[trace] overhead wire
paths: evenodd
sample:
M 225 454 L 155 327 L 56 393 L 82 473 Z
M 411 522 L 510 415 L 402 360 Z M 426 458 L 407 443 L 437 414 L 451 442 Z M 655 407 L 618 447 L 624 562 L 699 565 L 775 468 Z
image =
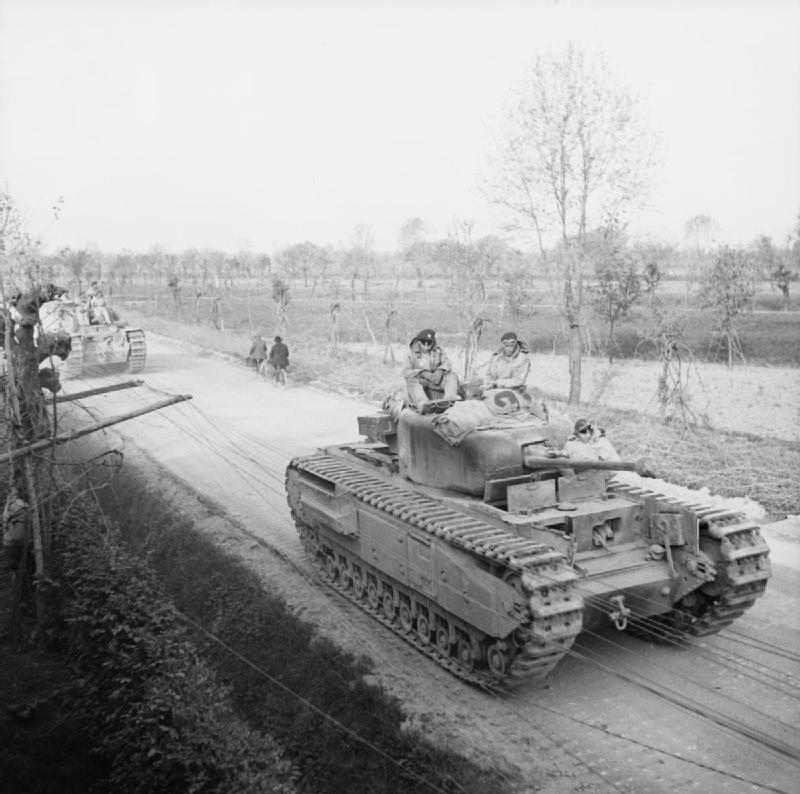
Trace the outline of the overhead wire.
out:
M 732 772 L 692 758 L 657 747 L 634 737 L 619 733 L 610 729 L 604 725 L 598 725 L 586 720 L 565 713 L 551 706 L 537 702 L 531 705 L 537 708 L 559 716 L 566 720 L 603 733 L 641 747 L 723 776 L 753 785 L 776 794 L 790 794 L 792 793 L 745 777 Z M 509 709 L 523 720 L 530 721 L 529 717 L 523 712 L 511 705 Z M 490 694 L 499 699 L 501 698 L 496 692 L 489 690 Z M 504 705 L 508 702 L 503 700 Z
M 740 721 L 731 719 L 722 714 L 710 715 L 705 707 L 693 705 L 689 699 L 672 690 L 643 678 L 640 680 L 635 677 L 619 671 L 571 649 L 567 649 L 566 653 L 575 658 L 580 659 L 613 675 L 636 685 L 685 709 L 745 736 L 767 748 L 771 749 L 792 760 L 800 761 L 800 750 L 773 738 L 756 729 L 746 725 Z M 663 692 L 669 692 L 668 698 Z M 792 725 L 786 727 L 792 730 Z
M 254 482 L 259 485 L 265 485 L 277 495 L 283 499 L 285 495 L 283 490 L 279 491 L 273 489 L 270 485 L 255 478 L 248 472 L 235 464 L 231 459 L 220 452 L 219 448 L 209 441 L 201 429 L 197 427 L 197 433 L 189 433 L 193 438 L 206 447 L 225 460 L 229 465 L 233 465 L 251 484 Z M 219 432 L 222 437 L 230 440 L 230 436 L 227 432 L 223 432 L 216 423 L 201 411 L 193 407 L 213 428 Z M 254 462 L 258 462 L 249 453 L 245 453 L 236 444 L 236 446 L 246 459 Z M 701 650 L 697 649 L 701 654 L 707 658 L 712 658 L 710 655 L 705 653 Z M 675 633 L 676 638 L 684 639 L 682 636 Z M 190 419 L 188 412 L 185 412 L 186 418 Z M 754 678 L 761 679 L 753 673 Z M 779 690 L 785 694 L 788 694 L 783 690 Z M 659 623 L 659 629 L 663 628 Z M 626 648 L 629 653 L 633 652 Z
M 564 752 L 571 756 L 579 763 L 587 768 L 592 774 L 596 774 L 602 779 L 601 775 L 582 759 L 563 745 L 558 742 L 538 725 L 532 725 L 542 736 Z M 313 582 L 315 588 L 326 587 L 317 577 L 309 577 L 307 573 L 283 552 L 262 539 L 260 539 L 262 543 L 270 548 L 273 553 L 277 553 L 280 557 L 293 566 L 296 570 L 300 571 L 307 581 Z M 357 634 L 364 635 L 353 624 L 349 617 L 337 609 L 337 611 L 347 622 L 351 630 L 355 630 Z M 221 454 L 219 450 L 210 445 L 202 444 L 216 453 L 215 454 L 227 460 L 225 456 Z M 190 432 L 189 435 L 197 439 L 198 441 L 203 442 L 203 438 L 201 433 L 194 433 Z M 609 784 L 614 790 L 622 792 L 614 784 Z M 280 496 L 285 499 L 285 492 L 281 491 Z M 387 654 L 387 659 L 393 667 L 391 659 Z M 170 423 L 175 419 L 169 418 Z
M 229 465 L 235 467 L 250 483 L 266 487 L 281 499 L 285 498 L 282 481 L 280 481 L 280 491 L 243 469 L 229 457 L 221 452 L 219 448 L 209 441 L 206 435 L 191 418 L 188 411 L 182 411 L 187 421 L 192 421 L 197 432 L 191 433 L 184 428 L 179 428 L 186 432 L 205 447 L 224 459 Z M 654 626 L 658 635 L 667 635 L 665 639 L 685 644 L 686 636 L 678 632 L 672 632 L 661 624 L 646 618 L 639 618 L 640 625 L 646 627 L 650 625 Z M 230 443 L 232 439 L 228 428 L 222 429 L 217 422 L 193 405 L 189 404 L 192 413 L 196 412 L 223 438 Z M 261 464 L 250 453 L 234 442 L 234 448 L 244 459 L 254 463 Z M 285 453 L 265 443 L 264 447 L 284 457 Z M 602 601 L 590 594 L 587 600 L 605 606 Z M 710 658 L 707 652 L 701 650 L 701 655 Z M 254 437 L 245 436 L 248 441 Z M 169 419 L 177 426 L 176 421 Z M 730 657 L 722 657 L 729 661 Z M 182 404 L 179 408 L 185 408 Z
M 590 655 L 587 648 L 583 653 L 573 647 L 566 654 L 580 659 L 626 680 L 635 681 L 640 684 L 645 684 L 647 689 L 669 693 L 665 697 L 672 702 L 676 702 L 675 697 L 686 697 L 660 682 L 654 681 L 646 675 L 637 672 L 634 679 L 630 678 L 630 673 L 621 672 L 618 668 L 606 668 L 602 662 L 598 662 Z M 693 679 L 688 680 L 711 693 L 724 698 L 726 703 L 733 702 L 745 707 L 750 712 L 758 715 L 789 732 L 794 732 L 794 726 L 743 701 L 727 693 L 721 695 Z M 785 745 L 778 740 L 784 754 L 788 754 L 800 761 L 800 749 Z M 753 729 L 740 720 L 725 717 L 725 724 L 729 727 L 735 724 L 744 726 L 749 731 Z M 703 713 L 716 722 L 715 712 L 710 711 L 710 706 L 704 706 Z M 764 732 L 760 732 L 764 744 L 768 744 L 775 740 Z M 650 662 L 651 666 L 659 667 L 670 672 L 669 668 Z M 589 631 L 585 633 L 602 638 L 601 636 Z M 677 674 L 684 681 L 688 679 L 685 675 Z
M 281 491 L 277 490 L 268 484 L 254 477 L 235 463 L 216 446 L 208 440 L 204 432 L 193 422 L 198 432 L 189 434 L 205 447 L 224 459 L 230 465 L 235 466 L 240 473 L 252 483 L 265 486 L 282 499 L 285 495 L 283 489 L 283 482 L 280 481 Z M 188 421 L 193 421 L 188 414 L 196 412 L 223 438 L 230 443 L 233 443 L 234 448 L 244 459 L 259 465 L 260 461 L 256 460 L 250 453 L 242 448 L 240 444 L 233 442 L 229 428 L 222 429 L 217 422 L 194 405 L 189 404 L 189 410 L 181 410 Z M 704 658 L 713 658 L 714 651 L 707 652 L 694 646 L 686 646 L 686 636 L 679 632 L 670 630 L 661 624 L 646 618 L 639 618 L 640 626 L 653 626 L 660 635 L 668 635 L 664 638 L 686 647 L 692 647 L 699 651 Z M 588 600 L 593 603 L 605 607 L 604 601 L 588 593 Z M 283 451 L 264 443 L 264 447 L 284 457 Z M 744 674 L 751 676 L 763 684 L 763 678 L 748 671 Z M 729 657 L 720 655 L 724 660 L 737 662 Z M 246 440 L 251 440 L 255 437 L 245 435 Z M 786 694 L 784 690 L 779 689 L 782 693 Z M 747 667 L 742 662 L 741 667 Z M 183 404 L 179 408 L 184 409 Z M 768 669 L 767 665 L 761 665 Z M 581 589 L 579 585 L 577 589 Z
M 229 443 L 233 443 L 234 448 L 241 456 L 245 460 L 256 463 L 260 463 L 250 453 L 242 449 L 239 444 L 232 440 L 230 432 L 224 432 L 215 421 L 206 415 L 199 409 L 192 404 L 192 409 L 198 413 L 204 420 L 208 424 L 223 437 L 227 439 Z M 208 449 L 212 450 L 216 454 L 230 464 L 232 461 L 226 456 L 221 454 L 218 448 L 204 439 L 203 432 L 198 423 L 193 421 L 192 423 L 195 431 L 188 434 Z M 236 465 L 237 472 L 241 474 L 260 485 L 264 486 L 277 495 L 285 498 L 284 490 L 279 491 L 269 484 L 259 480 L 245 471 L 238 465 Z M 284 458 L 282 451 L 272 447 L 268 444 L 263 444 L 264 451 L 272 451 Z M 258 440 L 255 437 L 237 432 L 241 439 L 244 434 L 244 440 L 250 443 Z M 582 661 L 588 661 L 593 664 L 594 662 L 586 656 Z M 662 632 L 664 627 L 658 624 L 659 631 Z M 175 423 L 183 432 L 187 432 L 185 428 L 181 428 Z M 185 418 L 190 421 L 187 414 Z M 679 756 L 683 760 L 687 760 L 681 756 Z M 612 669 L 608 672 L 614 672 Z M 703 686 L 699 682 L 698 685 Z

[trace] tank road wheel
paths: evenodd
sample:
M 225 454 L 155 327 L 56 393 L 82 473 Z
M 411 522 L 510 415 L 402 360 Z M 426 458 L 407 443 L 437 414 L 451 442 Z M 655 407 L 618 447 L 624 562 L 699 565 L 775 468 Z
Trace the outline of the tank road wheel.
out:
M 487 661 L 490 671 L 495 678 L 502 679 L 505 675 L 508 664 L 508 658 L 506 652 L 502 650 L 497 643 L 492 643 L 487 650 Z
M 367 590 L 366 592 L 368 605 L 374 610 L 377 610 L 380 604 L 380 599 L 376 584 L 373 582 L 369 582 L 367 586 Z
M 457 644 L 457 659 L 462 668 L 463 668 L 468 672 L 473 672 L 475 661 L 472 651 L 471 643 L 465 639 L 460 639 Z
M 335 582 L 340 576 L 339 566 L 333 556 L 327 556 L 325 563 L 325 569 L 327 577 L 331 582 Z
M 430 624 L 426 615 L 421 612 L 417 615 L 416 628 L 416 632 L 420 639 L 425 643 L 430 643 L 432 638 L 432 633 Z
M 414 625 L 410 607 L 405 603 L 401 603 L 399 610 L 399 618 L 402 629 L 406 632 L 410 633 L 413 629 Z
M 438 651 L 445 657 L 449 657 L 451 648 L 451 643 L 447 627 L 443 626 L 439 626 L 436 632 L 436 646 Z
M 382 606 L 385 616 L 391 621 L 395 618 L 394 599 L 392 592 L 389 590 L 385 590 L 382 597 Z
M 364 595 L 366 590 L 363 579 L 359 571 L 354 570 L 352 577 L 352 586 L 355 597 L 360 600 Z

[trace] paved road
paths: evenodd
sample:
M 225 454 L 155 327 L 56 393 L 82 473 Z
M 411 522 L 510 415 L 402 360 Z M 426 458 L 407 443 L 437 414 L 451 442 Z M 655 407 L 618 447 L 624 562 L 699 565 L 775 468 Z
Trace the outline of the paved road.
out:
M 374 656 L 378 680 L 403 701 L 410 723 L 486 763 L 525 775 L 532 790 L 559 794 L 572 791 L 705 792 L 800 791 L 800 708 L 800 546 L 790 530 L 766 527 L 764 533 L 771 546 L 774 574 L 764 598 L 730 629 L 681 649 L 655 645 L 612 630 L 581 636 L 574 655 L 565 659 L 543 685 L 503 701 L 466 687 L 332 594 L 324 600 L 322 620 L 337 624 L 343 645 Z M 121 413 L 161 399 L 165 393 L 194 395 L 192 400 L 120 425 L 123 436 L 200 493 L 211 497 L 252 532 L 302 565 L 304 557 L 288 513 L 282 484 L 287 460 L 322 445 L 356 439 L 356 416 L 376 408 L 321 390 L 270 387 L 241 365 L 151 335 L 144 387 L 62 406 L 73 424 Z M 127 378 L 105 375 L 67 383 L 68 392 Z

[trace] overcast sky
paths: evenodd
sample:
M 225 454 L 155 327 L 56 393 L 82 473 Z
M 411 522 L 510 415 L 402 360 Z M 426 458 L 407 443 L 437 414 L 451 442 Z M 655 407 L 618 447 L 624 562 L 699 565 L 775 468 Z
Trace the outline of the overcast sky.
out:
M 571 41 L 588 52 L 602 51 L 618 76 L 641 100 L 650 125 L 661 137 L 663 163 L 649 211 L 636 217 L 631 230 L 678 241 L 689 216 L 708 213 L 718 225 L 718 240 L 743 243 L 764 232 L 782 243 L 800 209 L 800 0 L 573 2 L 462 0 L 328 2 L 260 0 L 0 0 L 0 178 L 24 211 L 31 233 L 43 236 L 49 249 L 95 243 L 105 250 L 201 247 L 269 251 L 299 241 L 348 246 L 359 223 L 372 227 L 378 248 L 394 248 L 401 223 L 414 215 L 423 218 L 438 236 L 446 236 L 454 218 L 474 220 L 476 236 L 496 232 L 501 224 L 476 187 L 487 149 L 487 126 L 537 53 L 558 52 Z M 54 222 L 49 207 L 63 195 L 61 219 Z

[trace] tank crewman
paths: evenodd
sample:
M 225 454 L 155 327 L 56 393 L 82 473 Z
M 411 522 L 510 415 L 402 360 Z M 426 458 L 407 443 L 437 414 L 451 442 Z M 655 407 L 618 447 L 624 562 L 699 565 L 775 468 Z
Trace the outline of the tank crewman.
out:
M 595 460 L 620 461 L 620 456 L 607 438 L 603 429 L 596 430 L 587 419 L 583 418 L 576 421 L 574 428 L 574 432 L 567 441 L 564 448 L 564 453 L 570 458 L 577 460 Z
M 258 334 L 254 338 L 249 352 L 246 359 L 249 366 L 254 366 L 257 375 L 261 372 L 261 367 L 263 363 L 267 358 L 267 347 L 262 335 Z
M 268 359 L 269 364 L 273 367 L 274 373 L 276 376 L 280 368 L 285 369 L 289 366 L 289 351 L 288 347 L 282 340 L 281 336 L 275 336 L 273 345 L 271 346 Z
M 92 319 L 97 323 L 111 324 L 112 320 L 103 292 L 99 290 L 90 299 L 90 306 Z
M 531 362 L 527 345 L 518 339 L 517 334 L 512 331 L 507 331 L 501 335 L 501 346 L 491 357 L 482 376 L 484 386 L 488 388 L 507 388 L 521 391 L 524 387 L 531 368 Z
M 409 403 L 419 409 L 429 401 L 438 399 L 451 400 L 458 400 L 458 377 L 452 370 L 451 364 L 443 348 L 437 344 L 435 330 L 427 328 L 419 332 L 410 342 L 407 364 L 402 373 L 406 381 Z

